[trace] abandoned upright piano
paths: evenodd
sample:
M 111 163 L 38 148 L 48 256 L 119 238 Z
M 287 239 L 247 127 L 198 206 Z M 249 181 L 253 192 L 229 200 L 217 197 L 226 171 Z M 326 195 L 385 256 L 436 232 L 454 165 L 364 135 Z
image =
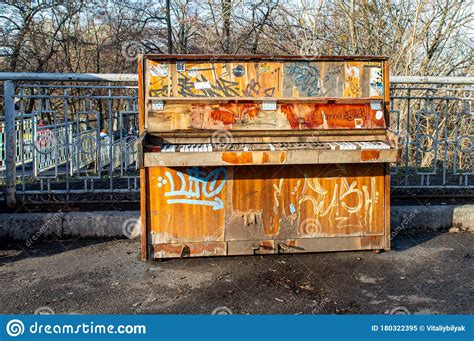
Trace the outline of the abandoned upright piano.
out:
M 388 131 L 389 77 L 387 60 L 383 57 L 365 56 L 310 57 L 241 55 L 144 55 L 139 58 L 139 87 L 140 133 L 138 159 L 141 177 L 142 258 L 161 258 L 356 250 L 378 250 L 390 248 L 390 197 L 389 164 L 397 160 L 397 137 Z

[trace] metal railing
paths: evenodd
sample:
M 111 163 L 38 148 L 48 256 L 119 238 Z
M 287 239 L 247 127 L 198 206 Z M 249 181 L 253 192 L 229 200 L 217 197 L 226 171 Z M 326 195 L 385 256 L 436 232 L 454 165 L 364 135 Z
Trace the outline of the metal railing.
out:
M 135 161 L 138 129 L 137 92 L 137 75 L 0 73 L 0 82 L 4 81 L 4 101 L 0 101 L 0 107 L 4 114 L 0 119 L 0 193 L 10 205 L 18 199 L 23 202 L 131 201 L 138 201 L 139 181 L 137 165 Z M 474 136 L 473 77 L 391 77 L 391 128 L 401 136 L 402 156 L 398 164 L 392 167 L 392 187 L 396 190 L 436 190 L 455 189 L 472 193 L 474 186 L 474 161 L 473 154 Z
M 136 75 L 122 75 L 2 74 L 0 78 L 4 80 L 4 115 L 0 120 L 0 156 L 1 190 L 8 204 L 12 205 L 18 199 L 22 202 L 76 202 L 129 200 L 138 201 L 139 183 L 138 169 L 135 160 L 138 125 Z
M 472 79 L 466 78 L 463 84 L 455 84 L 448 81 L 441 84 L 439 80 L 435 83 L 429 83 L 407 84 L 392 82 L 391 87 L 391 127 L 401 138 L 401 147 L 402 151 L 400 160 L 392 169 L 392 188 L 396 189 L 441 190 L 459 190 L 469 194 L 474 187 L 474 89 Z

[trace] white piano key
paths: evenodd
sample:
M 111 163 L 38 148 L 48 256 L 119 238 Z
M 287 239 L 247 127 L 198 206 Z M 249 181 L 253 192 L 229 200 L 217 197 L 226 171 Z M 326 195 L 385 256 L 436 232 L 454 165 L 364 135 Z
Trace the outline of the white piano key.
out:
M 213 151 L 213 147 L 212 144 L 208 144 L 208 151 L 211 152 Z
M 353 149 L 351 144 L 348 142 L 342 142 L 345 147 L 346 150 L 351 150 Z
M 243 151 L 244 150 L 245 152 L 249 151 L 248 145 L 244 145 Z
M 273 144 L 268 144 L 269 147 L 271 151 L 275 151 L 276 150 Z

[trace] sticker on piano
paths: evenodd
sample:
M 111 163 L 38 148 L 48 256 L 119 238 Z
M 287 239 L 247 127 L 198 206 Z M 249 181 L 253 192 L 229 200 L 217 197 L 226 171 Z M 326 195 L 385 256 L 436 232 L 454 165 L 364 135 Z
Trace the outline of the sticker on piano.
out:
M 268 63 L 262 63 L 260 67 L 260 71 L 263 73 L 268 73 L 270 70 L 270 64 Z
M 355 128 L 362 128 L 363 126 L 363 119 L 359 118 L 355 118 L 354 121 L 355 124 Z
M 370 79 L 369 84 L 370 82 L 369 96 L 371 97 L 378 96 L 382 96 L 383 94 L 382 73 L 382 69 L 380 68 L 371 68 L 370 71 Z
M 188 72 L 188 76 L 191 78 L 193 78 L 197 77 L 197 70 L 194 66 L 194 68 L 190 68 Z
M 381 120 L 383 117 L 383 112 L 380 110 L 378 110 L 375 115 L 376 120 Z
M 159 77 L 164 77 L 168 76 L 168 66 L 163 64 L 158 64 L 160 65 L 152 65 L 150 68 L 150 72 L 152 76 Z
M 185 72 L 186 70 L 186 63 L 184 62 L 176 62 L 176 71 L 179 72 Z
M 273 111 L 277 110 L 277 102 L 275 101 L 263 101 L 262 104 L 262 110 L 265 111 Z
M 381 110 L 382 108 L 382 102 L 380 101 L 371 101 L 370 106 L 371 110 Z
M 243 65 L 239 64 L 232 70 L 235 77 L 240 77 L 244 76 L 245 72 L 245 67 L 244 69 Z
M 194 83 L 194 87 L 196 90 L 209 89 L 211 88 L 211 85 L 209 81 L 205 81 L 203 82 L 196 82 Z
M 164 110 L 164 103 L 161 99 L 160 101 L 152 101 L 152 110 L 155 111 L 160 111 Z

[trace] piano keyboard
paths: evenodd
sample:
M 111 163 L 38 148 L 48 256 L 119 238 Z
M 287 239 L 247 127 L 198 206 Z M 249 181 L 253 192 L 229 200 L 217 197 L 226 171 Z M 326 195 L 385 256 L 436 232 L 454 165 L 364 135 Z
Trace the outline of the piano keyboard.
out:
M 263 151 L 290 150 L 323 149 L 324 150 L 383 150 L 392 148 L 388 143 L 379 141 L 365 141 L 363 142 L 314 142 L 292 143 L 271 143 L 245 144 L 239 143 L 224 145 L 202 144 L 164 144 L 161 148 L 161 152 L 166 153 L 174 153 L 179 152 L 183 153 L 194 152 L 233 151 Z

